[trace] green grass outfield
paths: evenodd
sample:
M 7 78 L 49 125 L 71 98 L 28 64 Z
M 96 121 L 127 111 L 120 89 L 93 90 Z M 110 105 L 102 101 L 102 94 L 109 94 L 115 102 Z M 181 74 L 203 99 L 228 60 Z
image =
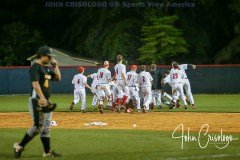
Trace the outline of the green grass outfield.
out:
M 208 144 L 207 148 L 201 149 L 199 146 L 198 142 L 183 142 L 184 147 L 182 151 L 181 146 L 181 139 L 172 139 L 172 132 L 160 131 L 123 130 L 77 129 L 60 129 L 52 128 L 51 136 L 52 148 L 61 153 L 64 156 L 55 159 L 64 159 L 68 160 L 72 159 L 89 160 L 122 160 L 142 160 L 159 160 L 163 159 L 170 160 L 184 160 L 193 159 L 210 160 L 212 159 L 223 160 L 227 159 L 232 160 L 240 160 L 240 133 L 232 134 L 224 132 L 225 135 L 231 135 L 239 140 L 232 141 L 225 149 L 219 149 L 214 146 L 214 144 Z M 197 112 L 240 112 L 240 94 L 228 95 L 204 95 L 194 95 L 195 100 L 198 107 L 196 110 L 189 109 L 188 111 Z M 13 159 L 13 143 L 21 140 L 27 129 L 12 128 L 14 129 L 0 129 L 0 160 Z M 28 97 L 27 95 L 19 95 L 15 96 L 0 96 L 0 112 L 23 112 L 28 111 L 27 105 Z M 39 136 L 26 146 L 24 153 L 23 151 L 22 159 L 42 159 L 43 148 Z M 71 95 L 52 95 L 52 101 L 58 103 L 57 111 L 68 111 L 68 107 L 72 100 L 73 96 Z M 88 95 L 88 111 L 93 111 L 93 109 L 90 105 L 92 96 Z M 158 109 L 154 110 L 159 112 L 164 111 L 169 111 L 165 105 L 163 110 Z M 189 133 L 197 138 L 198 133 Z M 206 138 L 201 142 L 206 143 Z M 176 112 L 176 110 L 171 110 L 171 112 Z M 232 122 L 237 124 L 238 126 L 239 122 Z M 216 144 L 220 146 L 224 144 Z M 220 130 L 219 133 L 214 133 L 220 135 Z
M 226 148 L 221 150 L 216 148 L 213 144 L 209 144 L 205 149 L 201 149 L 196 142 L 185 142 L 182 150 L 181 147 L 181 139 L 173 139 L 170 132 L 150 131 L 120 130 L 81 130 L 59 129 L 52 128 L 52 148 L 61 153 L 63 157 L 55 159 L 63 159 L 70 160 L 68 159 L 91 160 L 160 160 L 164 159 L 169 160 L 202 159 L 240 160 L 240 149 L 239 151 L 240 141 L 232 141 Z M 0 129 L 1 136 L 0 149 L 0 159 L 13 159 L 13 151 L 12 147 L 14 142 L 20 140 L 27 129 Z M 37 137 L 27 145 L 22 155 L 22 159 L 32 160 L 35 159 L 43 159 L 41 158 L 43 151 L 39 136 Z M 239 137 L 239 134 L 231 134 L 235 137 Z
M 200 94 L 198 95 L 194 95 L 195 102 L 198 108 L 198 109 L 194 110 L 190 109 L 187 111 L 202 112 L 240 112 L 240 94 L 213 95 L 207 94 Z M 0 96 L 0 112 L 17 112 L 28 111 L 28 106 L 27 108 L 28 100 L 29 95 L 12 95 L 10 96 Z M 68 111 L 68 107 L 73 99 L 73 95 L 68 94 L 70 95 L 52 95 L 51 99 L 52 101 L 57 103 L 58 107 L 56 111 Z M 87 98 L 87 111 L 93 111 L 93 107 L 91 107 L 91 105 L 92 95 L 88 95 Z M 154 111 L 169 111 L 169 109 L 164 105 L 162 106 L 165 108 L 161 109 L 162 110 L 157 109 Z M 78 103 L 75 108 L 76 110 L 80 108 L 80 104 Z

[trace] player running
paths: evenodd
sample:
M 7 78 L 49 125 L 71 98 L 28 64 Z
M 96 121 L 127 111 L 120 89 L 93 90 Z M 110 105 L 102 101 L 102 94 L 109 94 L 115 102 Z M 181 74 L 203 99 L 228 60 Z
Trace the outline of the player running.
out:
M 94 108 L 97 104 L 98 100 L 97 96 L 97 92 L 98 78 L 97 73 L 93 73 L 93 74 L 87 76 L 87 78 L 91 78 L 93 80 L 91 86 L 92 90 L 91 91 L 93 94 L 94 95 L 92 101 L 92 105 Z
M 86 94 L 85 87 L 89 88 L 91 90 L 92 88 L 87 84 L 87 80 L 86 76 L 83 75 L 85 68 L 83 67 L 79 67 L 77 68 L 79 73 L 75 75 L 72 81 L 72 83 L 74 86 L 74 99 L 71 104 L 69 108 L 72 111 L 75 104 L 77 104 L 81 99 L 81 111 L 82 113 L 86 113 Z

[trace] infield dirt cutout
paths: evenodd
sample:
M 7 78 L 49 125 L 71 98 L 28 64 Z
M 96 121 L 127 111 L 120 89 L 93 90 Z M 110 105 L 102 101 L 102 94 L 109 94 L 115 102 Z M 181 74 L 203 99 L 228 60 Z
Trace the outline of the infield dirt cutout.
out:
M 97 112 L 79 113 L 81 112 L 54 112 L 52 119 L 57 122 L 57 126 L 53 128 L 78 129 L 120 129 L 143 130 L 150 130 L 173 131 L 180 123 L 184 124 L 184 128 L 187 132 L 187 128 L 190 127 L 190 131 L 198 132 L 204 124 L 209 124 L 209 132 L 221 132 L 221 128 L 223 132 L 231 132 L 240 133 L 240 113 L 210 113 L 188 112 L 150 112 L 145 114 L 141 113 L 136 113 L 132 114 L 126 113 L 107 113 L 101 114 Z M 32 124 L 32 118 L 28 112 L 18 112 L 16 113 L 0 113 L 0 128 L 29 128 Z M 99 122 L 98 121 L 107 123 L 107 126 L 86 126 L 83 124 L 93 122 Z

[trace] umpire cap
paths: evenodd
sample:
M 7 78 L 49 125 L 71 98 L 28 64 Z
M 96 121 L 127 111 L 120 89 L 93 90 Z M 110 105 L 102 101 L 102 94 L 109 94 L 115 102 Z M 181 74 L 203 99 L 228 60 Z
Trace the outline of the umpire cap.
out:
M 43 46 L 42 46 L 38 49 L 37 54 L 37 58 L 41 58 L 43 56 L 52 56 L 50 57 L 55 56 L 52 52 L 52 49 L 50 48 L 46 45 L 45 45 Z

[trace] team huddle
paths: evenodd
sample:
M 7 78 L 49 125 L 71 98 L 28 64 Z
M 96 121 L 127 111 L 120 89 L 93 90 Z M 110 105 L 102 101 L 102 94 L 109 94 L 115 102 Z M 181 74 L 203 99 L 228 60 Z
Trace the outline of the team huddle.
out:
M 185 71 L 188 67 L 196 68 L 196 66 L 191 64 L 185 64 L 179 65 L 176 61 L 172 62 L 172 69 L 169 71 L 168 69 L 163 75 L 158 71 L 155 64 L 151 64 L 151 68 L 148 68 L 144 65 L 141 66 L 139 75 L 137 72 L 138 67 L 132 64 L 130 72 L 126 72 L 126 66 L 122 62 L 123 58 L 122 55 L 117 55 L 117 63 L 114 68 L 115 74 L 112 76 L 109 70 L 109 62 L 105 61 L 102 68 L 99 68 L 97 72 L 87 76 L 83 76 L 85 67 L 78 67 L 79 74 L 76 74 L 71 82 L 74 86 L 74 99 L 69 108 L 71 110 L 73 110 L 75 104 L 77 104 L 81 99 L 81 112 L 86 113 L 86 94 L 85 87 L 89 88 L 93 94 L 92 105 L 94 107 L 98 107 L 100 113 L 104 114 L 104 100 L 107 99 L 107 108 L 114 112 L 121 112 L 123 109 L 125 113 L 132 113 L 136 110 L 139 112 L 145 113 L 154 108 L 162 108 L 162 103 L 166 105 L 171 109 L 175 109 L 180 108 L 180 97 L 186 110 L 190 104 L 193 109 L 197 109 L 196 108 L 191 90 L 191 87 Z M 172 89 L 172 97 L 163 90 L 162 86 L 167 84 L 170 85 Z M 90 87 L 87 83 L 87 78 L 91 78 L 93 80 Z

